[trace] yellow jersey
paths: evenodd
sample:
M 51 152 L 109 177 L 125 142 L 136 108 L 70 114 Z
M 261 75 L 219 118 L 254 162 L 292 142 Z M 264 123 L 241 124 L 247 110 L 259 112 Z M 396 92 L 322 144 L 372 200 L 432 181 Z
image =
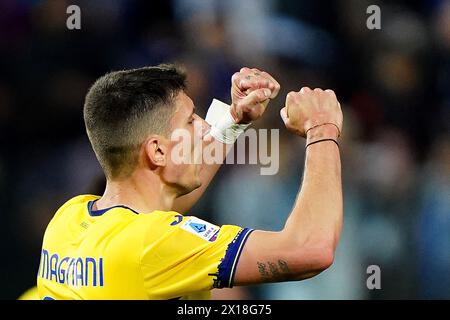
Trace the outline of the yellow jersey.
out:
M 19 296 L 17 299 L 18 300 L 39 300 L 39 297 L 36 285 L 35 287 L 30 288 Z
M 71 199 L 58 210 L 45 231 L 37 280 L 38 293 L 41 299 L 200 299 L 209 298 L 210 290 L 214 288 L 232 287 L 236 266 L 246 240 L 253 230 L 230 225 L 217 226 L 193 216 L 185 216 L 173 211 L 154 211 L 148 214 L 141 214 L 126 206 L 117 206 L 101 210 L 93 210 L 93 205 L 100 196 L 84 195 Z

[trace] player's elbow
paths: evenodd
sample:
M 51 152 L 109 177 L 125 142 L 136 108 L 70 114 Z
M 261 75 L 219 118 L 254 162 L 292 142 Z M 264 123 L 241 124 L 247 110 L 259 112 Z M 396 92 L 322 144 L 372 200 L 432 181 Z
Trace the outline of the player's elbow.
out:
M 294 266 L 295 266 L 292 280 L 301 280 L 313 277 L 319 274 L 327 269 L 333 265 L 335 254 L 334 246 L 332 244 L 328 245 L 328 244 L 319 245 L 316 243 L 311 245 L 307 244 L 300 246 L 292 252 L 291 257 Z
M 320 252 L 316 253 L 318 257 L 315 263 L 315 267 L 318 271 L 319 273 L 331 267 L 334 261 L 334 250 L 333 246 L 325 246 L 327 247 L 319 248 Z
M 326 245 L 316 246 L 308 250 L 310 251 L 309 255 L 309 259 L 311 267 L 311 272 L 318 274 L 326 270 L 333 264 L 334 260 L 334 249 L 332 245 L 324 244 Z

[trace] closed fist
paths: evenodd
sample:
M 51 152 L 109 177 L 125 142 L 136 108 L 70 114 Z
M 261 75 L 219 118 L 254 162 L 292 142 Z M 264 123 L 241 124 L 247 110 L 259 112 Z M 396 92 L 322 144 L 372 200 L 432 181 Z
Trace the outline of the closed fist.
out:
M 268 73 L 254 68 L 252 69 L 244 67 L 240 71 L 235 73 L 232 78 L 231 96 L 232 100 L 231 111 L 233 117 L 236 123 L 249 123 L 261 117 L 265 110 L 270 100 L 275 98 L 278 94 L 280 89 L 279 83 Z
M 279 111 L 287 129 L 305 138 L 309 130 L 324 124 L 330 124 L 336 128 L 337 137 L 342 130 L 343 121 L 343 117 L 340 105 L 333 90 L 324 90 L 317 88 L 313 90 L 307 87 L 303 87 L 299 92 L 290 92 L 286 98 L 286 106 Z

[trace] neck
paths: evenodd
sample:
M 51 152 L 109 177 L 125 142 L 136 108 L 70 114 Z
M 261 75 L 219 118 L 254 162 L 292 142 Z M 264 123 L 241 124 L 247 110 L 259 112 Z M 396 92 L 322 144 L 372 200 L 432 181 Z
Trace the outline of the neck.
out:
M 159 176 L 151 172 L 144 174 L 137 172 L 128 178 L 123 180 L 112 181 L 108 181 L 104 194 L 95 204 L 95 210 L 108 208 L 113 206 L 122 205 L 126 206 L 140 213 L 149 213 L 156 210 L 167 211 L 172 210 L 174 201 L 177 196 L 175 192 L 162 182 Z

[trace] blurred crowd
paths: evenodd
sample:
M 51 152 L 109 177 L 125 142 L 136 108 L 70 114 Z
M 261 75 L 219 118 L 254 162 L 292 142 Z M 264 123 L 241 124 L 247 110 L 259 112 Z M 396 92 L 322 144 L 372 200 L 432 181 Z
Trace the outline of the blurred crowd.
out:
M 230 297 L 262 299 L 369 299 L 450 298 L 450 0 L 377 1 L 359 0 L 316 1 L 298 0 L 163 0 L 159 1 L 117 0 L 0 0 L 0 209 L 1 225 L 0 299 L 14 299 L 35 283 L 43 234 L 56 209 L 72 196 L 85 193 L 101 193 L 104 180 L 85 133 L 82 112 L 85 93 L 95 79 L 108 71 L 176 61 L 187 69 L 190 94 L 203 117 L 213 97 L 230 102 L 230 77 L 243 66 L 258 67 L 274 75 L 282 87 L 279 97 L 271 103 L 264 117 L 255 128 L 280 128 L 280 170 L 276 176 L 261 176 L 258 165 L 224 165 L 203 198 L 189 213 L 219 224 L 233 224 L 268 230 L 281 230 L 300 186 L 304 157 L 304 141 L 284 130 L 279 111 L 288 92 L 305 86 L 335 89 L 344 111 L 344 131 L 341 144 L 343 167 L 345 222 L 334 265 L 316 278 L 300 282 L 264 285 L 227 292 Z M 81 9 L 81 30 L 68 30 L 66 7 L 76 3 Z M 381 30 L 368 30 L 366 7 L 376 3 L 381 9 Z M 366 270 L 372 264 L 381 268 L 381 290 L 368 290 Z

